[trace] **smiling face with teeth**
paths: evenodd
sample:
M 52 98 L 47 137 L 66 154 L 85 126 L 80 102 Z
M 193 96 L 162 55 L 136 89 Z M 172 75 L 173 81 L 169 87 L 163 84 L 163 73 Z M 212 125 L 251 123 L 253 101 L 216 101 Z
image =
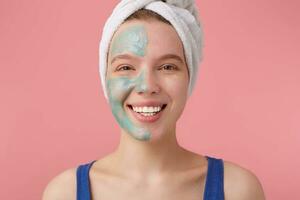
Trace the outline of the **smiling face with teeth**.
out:
M 173 27 L 165 23 L 155 20 L 145 21 L 135 20 L 131 20 L 122 24 L 116 32 L 112 39 L 108 56 L 108 67 L 106 77 L 107 92 L 112 112 L 123 131 L 139 140 L 153 140 L 156 138 L 162 137 L 166 134 L 175 132 L 176 122 L 180 116 L 184 108 L 186 102 L 188 89 L 188 72 L 184 56 L 183 47 L 180 39 Z

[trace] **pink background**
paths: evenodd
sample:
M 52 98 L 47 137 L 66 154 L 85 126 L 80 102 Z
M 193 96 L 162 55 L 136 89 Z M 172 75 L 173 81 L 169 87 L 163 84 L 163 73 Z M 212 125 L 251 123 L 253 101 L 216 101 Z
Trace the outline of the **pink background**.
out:
M 44 188 L 51 178 L 66 169 L 104 156 L 118 146 L 119 130 L 102 93 L 98 71 L 98 44 L 104 22 L 118 1 L 104 0 L 80 0 L 51 1 L 31 0 L 0 0 L 0 164 L 1 168 L 0 189 L 0 199 L 17 200 L 21 199 L 40 200 Z M 189 100 L 178 127 L 178 139 L 181 145 L 196 152 L 229 160 L 239 164 L 254 172 L 262 182 L 267 198 L 272 200 L 293 199 L 300 199 L 299 187 L 300 179 L 300 161 L 298 153 L 300 149 L 300 58 L 300 26 L 299 1 L 259 0 L 248 1 L 232 0 L 222 1 L 201 0 L 197 1 L 204 29 L 205 37 L 204 61 L 200 68 L 198 81 L 193 95 Z

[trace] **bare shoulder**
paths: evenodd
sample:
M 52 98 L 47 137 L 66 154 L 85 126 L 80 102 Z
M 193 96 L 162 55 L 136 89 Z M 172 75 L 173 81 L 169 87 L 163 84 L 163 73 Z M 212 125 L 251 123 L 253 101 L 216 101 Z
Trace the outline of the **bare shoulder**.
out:
M 75 200 L 76 198 L 76 169 L 78 168 L 71 168 L 62 172 L 53 178 L 48 184 L 44 190 L 42 200 Z
M 224 187 L 225 199 L 232 200 L 254 200 L 252 199 L 261 200 L 265 200 L 265 198 L 262 186 L 259 180 L 254 173 L 232 162 L 224 160 Z

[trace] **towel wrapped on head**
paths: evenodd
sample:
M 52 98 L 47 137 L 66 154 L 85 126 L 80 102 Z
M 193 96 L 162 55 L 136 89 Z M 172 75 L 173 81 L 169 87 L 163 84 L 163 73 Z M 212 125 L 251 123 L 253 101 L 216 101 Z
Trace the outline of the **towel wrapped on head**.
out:
M 100 59 L 99 66 L 99 70 L 104 94 L 107 100 L 106 82 L 105 79 L 107 68 L 107 58 L 111 39 L 118 28 L 130 15 L 142 8 L 152 11 L 160 15 L 171 23 L 179 36 L 183 44 L 185 57 L 189 72 L 189 87 L 188 94 L 191 95 L 193 89 L 197 78 L 198 66 L 202 58 L 202 33 L 200 23 L 198 19 L 198 11 L 196 6 L 194 0 L 122 0 L 114 9 L 111 15 L 107 20 L 104 26 L 100 43 L 99 52 Z

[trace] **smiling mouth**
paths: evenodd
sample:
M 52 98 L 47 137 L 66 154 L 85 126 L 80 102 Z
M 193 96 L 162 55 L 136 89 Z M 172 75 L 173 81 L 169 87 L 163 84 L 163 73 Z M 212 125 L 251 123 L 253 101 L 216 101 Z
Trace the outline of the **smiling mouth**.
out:
M 156 115 L 156 114 L 161 112 L 166 108 L 167 104 L 164 104 L 162 105 L 160 110 L 159 111 L 155 110 L 134 110 L 132 105 L 128 104 L 127 107 L 131 109 L 133 112 L 144 115 L 145 116 L 151 116 Z
M 163 114 L 162 111 L 164 111 L 167 105 L 168 104 L 164 104 L 160 106 L 152 107 L 153 106 L 145 107 L 135 107 L 129 104 L 127 106 L 133 115 L 134 118 L 140 122 L 145 123 L 153 123 L 159 120 L 162 114 Z

